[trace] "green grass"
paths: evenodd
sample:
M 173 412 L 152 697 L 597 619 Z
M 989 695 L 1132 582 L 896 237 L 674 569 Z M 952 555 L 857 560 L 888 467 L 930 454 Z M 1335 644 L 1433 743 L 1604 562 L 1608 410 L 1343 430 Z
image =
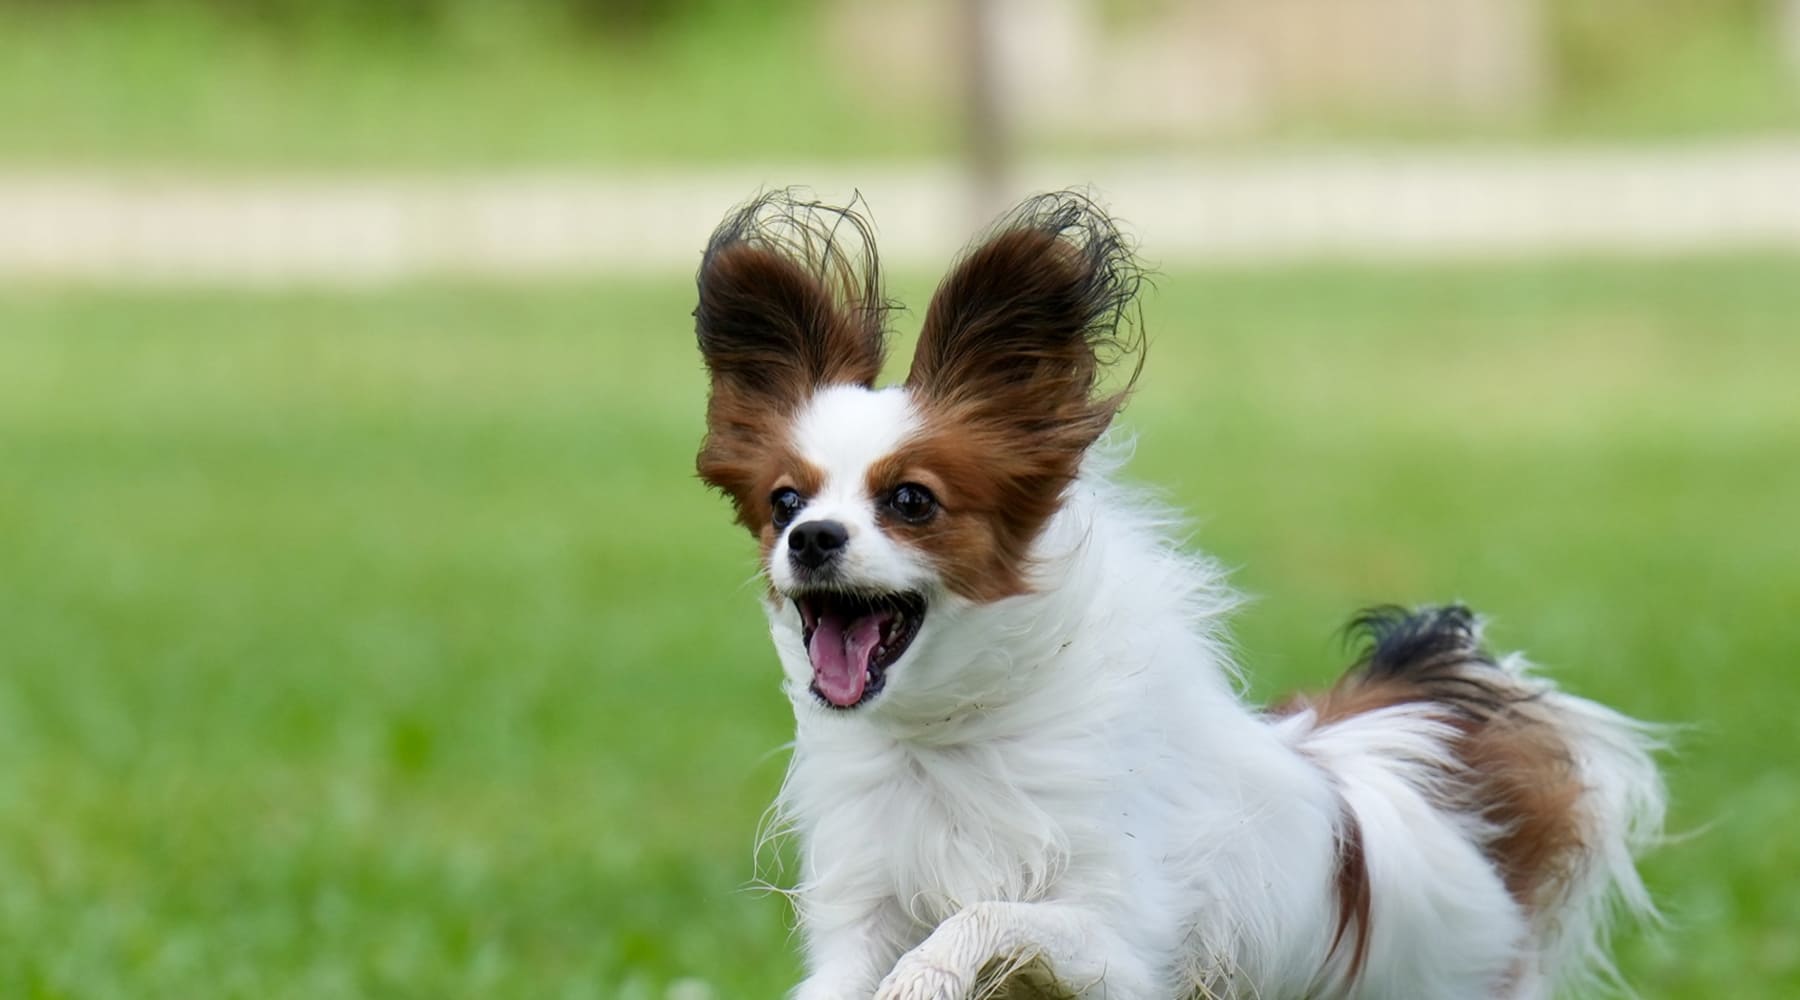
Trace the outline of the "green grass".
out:
M 747 891 L 756 818 L 778 783 L 788 722 L 754 598 L 752 546 L 690 474 L 704 384 L 686 330 L 687 288 L 675 284 L 499 288 L 423 287 L 356 296 L 16 291 L 0 294 L 0 991 L 8 997 L 659 997 L 684 977 L 711 982 L 721 998 L 775 996 L 795 974 L 782 901 Z M 1134 472 L 1198 515 L 1197 544 L 1221 555 L 1256 596 L 1235 630 L 1260 695 L 1329 679 L 1343 660 L 1332 631 L 1359 604 L 1463 597 L 1496 617 L 1498 644 L 1525 647 L 1574 690 L 1689 729 L 1672 770 L 1678 840 L 1647 865 L 1674 926 L 1662 944 L 1630 938 L 1624 965 L 1649 997 L 1779 998 L 1800 991 L 1800 784 L 1792 719 L 1800 642 L 1800 336 L 1800 259 L 1738 259 L 1397 271 L 1334 269 L 1164 277 L 1147 310 L 1156 342 L 1129 424 L 1142 434 Z

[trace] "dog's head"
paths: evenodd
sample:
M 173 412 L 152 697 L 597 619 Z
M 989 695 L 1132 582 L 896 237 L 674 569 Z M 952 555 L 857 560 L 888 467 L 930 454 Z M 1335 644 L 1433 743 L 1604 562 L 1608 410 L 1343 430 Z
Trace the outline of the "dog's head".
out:
M 931 653 L 995 639 L 979 628 L 981 611 L 1045 585 L 1033 562 L 1033 544 L 1060 507 L 1088 449 L 1108 426 L 1130 386 L 1104 391 L 1101 378 L 1111 363 L 1138 354 L 1121 336 L 1140 278 L 1127 245 L 1105 214 L 1081 194 L 1061 193 L 1028 200 L 965 253 L 931 299 L 905 384 L 876 388 L 884 360 L 887 314 L 870 229 L 854 211 L 804 202 L 782 193 L 761 197 L 729 216 L 710 240 L 698 276 L 697 335 L 711 381 L 706 434 L 697 462 L 700 477 L 730 498 L 740 521 L 760 542 L 776 636 L 794 693 L 839 710 L 900 698 Z

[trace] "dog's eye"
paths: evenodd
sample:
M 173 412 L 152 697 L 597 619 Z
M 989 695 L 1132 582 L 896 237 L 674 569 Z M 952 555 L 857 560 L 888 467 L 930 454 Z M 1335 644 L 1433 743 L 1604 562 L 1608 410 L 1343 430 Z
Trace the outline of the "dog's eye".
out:
M 784 487 L 773 492 L 770 498 L 772 525 L 778 529 L 785 528 L 799 513 L 805 505 L 805 500 L 796 490 Z
M 913 483 L 905 483 L 895 488 L 888 499 L 888 507 L 903 520 L 914 523 L 920 523 L 932 517 L 938 509 L 937 499 L 926 487 Z

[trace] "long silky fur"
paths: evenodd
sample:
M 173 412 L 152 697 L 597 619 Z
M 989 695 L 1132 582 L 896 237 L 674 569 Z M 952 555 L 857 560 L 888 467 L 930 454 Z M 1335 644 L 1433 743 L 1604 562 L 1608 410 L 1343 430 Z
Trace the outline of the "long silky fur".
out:
M 1031 200 L 970 247 L 933 297 L 907 383 L 878 390 L 886 316 L 868 225 L 856 214 L 777 192 L 739 209 L 716 232 L 701 266 L 696 331 L 713 382 L 700 473 L 729 496 L 761 543 L 769 628 L 797 725 L 790 765 L 757 847 L 790 833 L 798 853 L 790 880 L 809 970 L 796 999 L 1028 996 L 1049 976 L 1061 993 L 1114 1000 L 1428 998 L 1534 1000 L 1609 976 L 1605 935 L 1614 915 L 1653 912 L 1633 858 L 1658 838 L 1664 802 L 1654 729 L 1558 689 L 1515 657 L 1489 656 L 1466 609 L 1376 610 L 1358 621 L 1367 646 L 1335 688 L 1266 710 L 1245 702 L 1223 623 L 1238 600 L 1214 562 L 1188 551 L 1179 520 L 1119 477 L 1117 453 L 1099 441 L 1143 365 L 1135 296 L 1143 280 L 1127 240 L 1090 196 L 1065 191 Z M 923 596 L 927 617 L 874 698 L 850 707 L 823 703 L 795 600 L 806 587 L 766 506 L 770 483 L 802 493 L 802 515 L 847 527 L 832 586 Z M 925 481 L 945 493 L 933 522 L 902 526 L 882 498 L 893 483 Z

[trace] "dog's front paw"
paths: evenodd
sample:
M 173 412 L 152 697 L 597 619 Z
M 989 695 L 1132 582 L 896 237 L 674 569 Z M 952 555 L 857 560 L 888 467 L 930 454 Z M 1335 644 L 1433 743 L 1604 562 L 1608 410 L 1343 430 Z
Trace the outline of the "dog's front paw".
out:
M 882 982 L 875 993 L 875 1000 L 965 1000 L 972 985 L 954 970 L 933 963 L 925 956 L 909 952 Z

